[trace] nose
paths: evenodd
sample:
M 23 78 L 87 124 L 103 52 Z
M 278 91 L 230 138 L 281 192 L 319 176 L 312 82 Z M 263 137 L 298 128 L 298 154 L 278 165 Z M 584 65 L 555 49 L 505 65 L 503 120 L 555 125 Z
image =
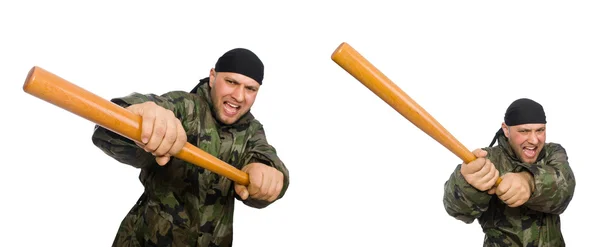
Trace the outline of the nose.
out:
M 530 133 L 528 137 L 528 142 L 534 145 L 537 145 L 539 141 L 539 140 L 535 132 L 531 133 Z
M 236 101 L 241 102 L 243 101 L 244 97 L 244 86 L 242 85 L 238 85 L 240 86 L 235 87 L 234 92 L 233 90 L 232 96 Z

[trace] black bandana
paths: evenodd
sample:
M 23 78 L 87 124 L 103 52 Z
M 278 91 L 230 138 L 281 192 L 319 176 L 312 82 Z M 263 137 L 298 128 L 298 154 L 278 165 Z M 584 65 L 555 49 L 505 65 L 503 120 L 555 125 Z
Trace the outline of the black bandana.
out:
M 255 53 L 247 49 L 241 48 L 237 48 L 230 50 L 221 56 L 218 60 L 215 65 L 215 72 L 227 72 L 238 73 L 249 77 L 253 79 L 261 85 L 263 80 L 264 74 L 264 66 L 262 62 Z M 195 92 L 200 85 L 207 82 L 205 78 L 199 81 L 201 82 L 193 88 L 191 92 Z
M 507 109 L 504 117 L 504 121 L 507 126 L 513 126 L 517 125 L 537 123 L 546 124 L 546 118 L 544 110 L 542 106 L 538 103 L 530 99 L 525 98 L 521 98 L 514 101 Z M 489 146 L 491 147 L 496 141 L 499 135 L 503 134 L 502 128 L 496 132 L 497 133 Z

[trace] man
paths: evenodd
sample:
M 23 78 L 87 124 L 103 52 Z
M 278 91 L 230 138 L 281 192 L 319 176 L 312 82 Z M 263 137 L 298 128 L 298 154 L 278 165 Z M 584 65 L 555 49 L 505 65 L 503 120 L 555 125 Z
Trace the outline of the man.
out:
M 263 127 L 253 116 L 250 111 L 262 83 L 264 66 L 260 59 L 250 50 L 240 48 L 229 51 L 219 58 L 214 68 L 210 70 L 209 77 L 205 78 L 190 92 L 172 91 L 162 95 L 133 93 L 125 97 L 112 99 L 117 104 L 142 117 L 142 143 L 133 142 L 97 125 L 92 137 L 93 143 L 105 153 L 120 162 L 140 169 L 140 180 L 144 187 L 143 194 L 124 219 L 113 242 L 113 246 L 232 246 L 234 197 L 253 208 L 264 208 L 284 196 L 289 183 L 288 170 L 276 154 L 276 150 L 267 141 Z M 227 178 L 173 157 L 179 152 L 187 141 L 212 155 L 248 173 L 250 184 L 246 187 L 232 182 Z
M 485 234 L 483 246 L 537 246 L 560 247 L 565 245 L 560 226 L 560 216 L 566 209 L 573 197 L 576 184 L 574 174 L 570 167 L 565 149 L 559 143 L 546 143 L 546 118 L 543 106 L 532 100 L 523 98 L 515 101 L 509 106 L 505 114 L 504 121 L 489 147 L 473 151 L 477 159 L 467 164 L 458 165 L 445 184 L 443 201 L 445 209 L 449 215 L 468 224 L 477 219 Z M 503 180 L 495 188 L 495 182 L 500 176 Z M 499 145 L 493 146 L 497 139 Z

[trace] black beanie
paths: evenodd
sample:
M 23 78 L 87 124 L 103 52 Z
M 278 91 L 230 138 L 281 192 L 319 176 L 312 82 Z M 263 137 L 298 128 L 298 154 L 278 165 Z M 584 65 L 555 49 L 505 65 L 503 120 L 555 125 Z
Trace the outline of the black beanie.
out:
M 504 117 L 504 121 L 507 126 L 513 126 L 517 125 L 526 124 L 538 123 L 545 124 L 546 120 L 545 112 L 542 105 L 530 99 L 525 98 L 521 98 L 514 101 L 507 109 Z M 494 138 L 489 146 L 491 147 L 496 141 L 499 135 L 504 134 L 501 128 L 497 132 Z
M 215 65 L 215 72 L 227 72 L 238 73 L 249 77 L 253 79 L 261 85 L 262 85 L 262 82 L 264 74 L 264 66 L 262 62 L 255 53 L 247 49 L 243 48 L 235 48 L 224 53 L 218 60 Z M 207 78 L 205 78 L 200 80 L 199 84 L 197 84 L 191 91 L 193 94 L 198 88 L 198 87 L 204 83 L 208 82 Z

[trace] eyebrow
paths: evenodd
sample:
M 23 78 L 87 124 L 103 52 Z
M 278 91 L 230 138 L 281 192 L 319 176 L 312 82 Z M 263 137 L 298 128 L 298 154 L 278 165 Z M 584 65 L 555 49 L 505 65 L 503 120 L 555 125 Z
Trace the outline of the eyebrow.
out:
M 225 77 L 224 79 L 227 80 L 229 80 L 235 83 L 240 83 L 238 81 L 230 77 L 226 76 Z
M 533 129 L 529 128 L 520 128 L 517 130 L 522 131 L 530 131 Z M 537 128 L 536 131 L 543 130 L 546 128 L 544 127 L 539 127 L 541 128 Z
M 241 84 L 240 82 L 230 77 L 226 76 L 225 77 L 224 79 L 227 80 L 229 80 L 237 84 Z M 247 88 L 254 89 L 252 90 L 257 90 L 258 88 L 258 87 L 251 85 L 243 85 Z

